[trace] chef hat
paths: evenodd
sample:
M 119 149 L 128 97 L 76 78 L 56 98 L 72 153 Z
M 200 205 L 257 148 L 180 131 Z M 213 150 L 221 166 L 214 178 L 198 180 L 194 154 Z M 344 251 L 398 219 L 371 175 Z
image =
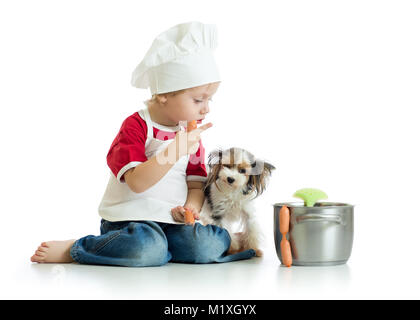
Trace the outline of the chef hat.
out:
M 136 87 L 146 89 L 150 87 L 151 94 L 165 93 L 194 87 L 214 82 L 220 81 L 219 73 L 212 52 L 217 46 L 217 32 L 216 25 L 207 24 L 203 24 L 199 22 L 190 22 L 177 25 L 162 33 L 153 41 L 152 45 L 139 65 L 137 66 L 132 75 L 131 84 Z

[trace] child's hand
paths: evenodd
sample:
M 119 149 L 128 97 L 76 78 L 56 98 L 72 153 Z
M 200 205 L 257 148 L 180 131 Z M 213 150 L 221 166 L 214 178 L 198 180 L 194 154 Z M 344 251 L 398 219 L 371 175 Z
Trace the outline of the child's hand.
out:
M 195 219 L 195 220 L 199 220 L 200 217 L 199 214 L 195 208 L 187 206 L 188 207 L 179 206 L 172 209 L 171 208 L 171 213 L 174 220 L 178 222 L 184 222 L 184 221 L 185 208 L 189 209 L 192 212 Z
M 196 153 L 199 147 L 199 142 L 201 139 L 201 133 L 211 127 L 212 127 L 212 123 L 207 123 L 189 132 L 181 131 L 177 132 L 175 139 L 175 143 L 178 145 L 178 149 L 182 156 Z

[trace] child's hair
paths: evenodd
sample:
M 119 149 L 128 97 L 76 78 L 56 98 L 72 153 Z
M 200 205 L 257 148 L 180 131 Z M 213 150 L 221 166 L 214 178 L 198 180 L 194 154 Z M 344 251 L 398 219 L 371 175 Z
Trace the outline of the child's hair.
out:
M 168 94 L 172 96 L 177 96 L 175 95 L 181 94 L 192 88 L 187 88 L 189 89 L 182 89 L 177 91 L 169 92 L 161 94 L 153 94 L 151 98 L 148 100 L 147 101 L 148 106 L 150 104 L 158 103 L 158 97 L 162 95 Z M 207 83 L 207 87 L 211 85 L 213 83 L 209 83 L 208 85 Z
M 168 94 L 171 96 L 175 96 L 179 94 L 181 94 L 186 91 L 187 91 L 187 89 L 183 89 L 181 90 L 176 91 L 160 94 L 153 94 L 152 96 L 148 101 L 147 99 L 147 104 L 158 103 L 158 97 L 163 95 Z

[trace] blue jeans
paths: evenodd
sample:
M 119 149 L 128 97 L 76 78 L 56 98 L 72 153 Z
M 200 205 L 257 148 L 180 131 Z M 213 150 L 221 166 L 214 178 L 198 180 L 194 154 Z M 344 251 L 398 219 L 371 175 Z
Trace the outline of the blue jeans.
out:
M 101 235 L 97 236 L 89 235 L 75 241 L 70 252 L 71 257 L 77 262 L 83 264 L 89 264 L 112 265 L 133 267 L 156 266 L 164 265 L 168 262 L 197 263 L 227 262 L 251 258 L 255 255 L 255 251 L 251 249 L 232 255 L 227 255 L 231 240 L 227 230 L 213 225 L 204 226 L 197 222 L 193 226 L 187 225 L 160 223 L 152 221 L 127 221 L 111 222 L 101 219 Z

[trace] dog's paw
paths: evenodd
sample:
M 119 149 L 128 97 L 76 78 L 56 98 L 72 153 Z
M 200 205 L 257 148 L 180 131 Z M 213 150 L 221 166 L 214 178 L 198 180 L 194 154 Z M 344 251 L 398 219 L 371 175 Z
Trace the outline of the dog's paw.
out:
M 263 251 L 259 249 L 254 249 L 254 250 L 256 253 L 256 257 L 262 257 L 263 255 Z

